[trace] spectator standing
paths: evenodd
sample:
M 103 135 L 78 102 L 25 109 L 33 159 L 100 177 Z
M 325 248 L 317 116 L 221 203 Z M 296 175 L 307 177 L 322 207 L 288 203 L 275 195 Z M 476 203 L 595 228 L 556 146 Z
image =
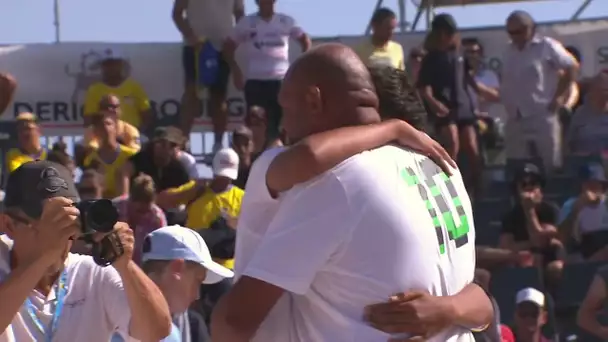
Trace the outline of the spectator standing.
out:
M 186 170 L 188 174 L 190 179 L 199 179 L 199 174 L 195 157 L 189 153 L 185 151 L 183 144 L 177 152 L 177 160 L 183 165 Z
M 600 154 L 608 150 L 608 73 L 601 72 L 592 79 L 589 85 L 588 92 L 585 101 L 574 113 L 568 129 L 567 138 L 567 146 L 571 154 L 578 155 L 587 155 Z
M 582 166 L 578 173 L 581 183 L 581 190 L 578 196 L 571 198 L 564 203 L 559 215 L 559 226 L 562 242 L 566 245 L 572 240 L 579 243 L 579 251 L 585 260 L 608 260 L 608 210 L 605 193 L 608 189 L 608 182 L 606 178 L 604 169 L 601 164 L 590 164 Z
M 561 166 L 562 133 L 558 112 L 566 103 L 571 84 L 575 82 L 579 66 L 575 59 L 563 47 L 560 43 L 551 38 L 542 36 L 536 32 L 536 24 L 530 15 L 523 11 L 514 11 L 509 16 L 506 23 L 507 31 L 511 39 L 503 58 L 503 71 L 501 85 L 501 101 L 505 105 L 508 116 L 505 129 L 506 154 L 508 158 L 520 159 L 541 157 L 546 171 L 550 172 L 556 167 Z
M 538 167 L 532 164 L 526 164 L 515 176 L 513 187 L 516 194 L 516 204 L 503 216 L 502 227 L 498 247 L 516 252 L 523 251 L 531 251 L 540 257 L 539 264 L 543 265 L 548 280 L 554 281 L 560 277 L 563 266 L 563 246 L 558 239 L 558 233 L 557 229 L 559 210 L 558 205 L 543 198 L 544 179 Z
M 182 61 L 184 72 L 185 86 L 181 104 L 180 119 L 180 128 L 187 137 L 191 130 L 196 116 L 202 112 L 201 102 L 198 97 L 199 90 L 198 73 L 199 54 L 203 48 L 213 50 L 218 54 L 215 63 L 217 72 L 214 82 L 208 85 L 208 110 L 212 120 L 215 137 L 214 152 L 221 148 L 223 136 L 227 125 L 227 112 L 226 99 L 229 82 L 230 71 L 230 65 L 219 52 L 221 51 L 225 41 L 232 33 L 235 21 L 239 20 L 244 14 L 244 0 L 175 0 L 172 15 L 174 23 L 182 35 L 184 42 L 182 53 Z
M 156 191 L 154 183 L 150 175 L 140 174 L 131 182 L 128 196 L 124 195 L 115 199 L 113 201 L 119 213 L 119 220 L 128 223 L 133 231 L 135 242 L 134 247 L 133 260 L 140 266 L 142 249 L 144 238 L 150 233 L 162 227 L 167 226 L 167 220 L 163 211 L 155 203 L 156 195 Z
M 190 181 L 189 173 L 185 166 L 178 158 L 180 148 L 184 143 L 184 138 L 180 130 L 175 127 L 158 127 L 155 131 L 152 140 L 146 144 L 144 148 L 128 160 L 121 173 L 123 189 L 128 190 L 131 179 L 142 173 L 150 175 L 154 181 L 158 193 L 170 188 L 178 187 Z
M 41 134 L 40 129 L 37 123 L 37 119 L 35 115 L 31 113 L 21 113 L 16 117 L 17 127 L 17 141 L 18 147 L 10 149 L 6 155 L 6 164 L 8 172 L 12 172 L 25 163 L 37 160 L 45 160 L 47 157 L 47 150 L 41 146 L 40 139 Z
M 281 107 L 278 101 L 278 95 L 281 83 L 289 67 L 289 40 L 293 39 L 299 42 L 302 51 L 307 51 L 311 45 L 310 37 L 299 27 L 291 16 L 275 12 L 275 0 L 256 0 L 258 7 L 258 13 L 247 15 L 238 22 L 231 37 L 226 41 L 225 48 L 226 54 L 231 56 L 230 61 L 236 88 L 244 90 L 245 100 L 248 107 L 257 106 L 264 108 L 267 118 L 267 126 L 266 139 L 269 141 L 279 138 L 281 118 Z M 234 53 L 239 45 L 245 46 L 244 59 L 247 64 L 242 68 L 235 62 Z
M 398 43 L 392 40 L 395 29 L 397 25 L 397 16 L 393 11 L 387 8 L 379 8 L 372 14 L 371 23 L 372 33 L 371 37 L 355 48 L 358 55 L 365 64 L 369 66 L 388 66 L 399 69 L 405 70 L 405 60 L 402 46 Z
M 608 295 L 608 266 L 604 266 L 599 268 L 578 311 L 577 323 L 579 327 L 586 331 L 603 340 L 608 340 L 608 326 L 604 325 L 598 321 L 598 317 L 605 312 Z
M 2 232 L 7 235 L 0 237 L 0 332 L 0 342 L 19 341 L 78 341 L 107 342 L 115 330 L 136 339 L 146 341 L 158 341 L 170 334 L 171 318 L 167 304 L 159 289 L 139 268 L 131 259 L 133 250 L 133 238 L 131 229 L 124 223 L 115 224 L 111 235 L 104 237 L 105 243 L 120 244 L 124 252 L 108 267 L 97 266 L 92 257 L 69 253 L 73 238 L 81 235 L 79 212 L 73 203 L 79 199 L 70 172 L 60 165 L 46 161 L 35 161 L 23 165 L 10 175 L 6 195 L 4 211 L 0 215 Z
M 93 117 L 93 125 L 95 134 L 99 140 L 99 147 L 87 156 L 83 163 L 85 169 L 91 168 L 96 170 L 104 176 L 104 188 L 103 197 L 107 199 L 112 199 L 119 196 L 124 193 L 123 188 L 123 183 L 121 182 L 120 173 L 123 167 L 128 160 L 137 153 L 137 150 L 131 148 L 120 144 L 117 138 L 117 131 L 116 120 L 111 116 L 98 115 Z
M 93 169 L 88 169 L 83 172 L 79 181 L 77 185 L 77 189 L 81 200 L 94 200 L 101 199 L 103 195 L 104 184 L 103 183 L 103 177 L 100 173 Z
M 463 39 L 462 43 L 463 45 L 465 58 L 476 81 L 490 88 L 497 90 L 499 89 L 499 79 L 496 73 L 492 70 L 482 65 L 485 57 L 483 45 L 475 38 L 469 38 L 467 39 Z M 489 108 L 491 101 L 477 96 L 474 89 L 470 88 L 469 91 L 475 110 L 489 114 Z
M 127 74 L 126 66 L 126 62 L 123 56 L 115 50 L 107 48 L 101 62 L 101 81 L 94 83 L 87 89 L 84 106 L 85 128 L 90 122 L 90 116 L 99 112 L 99 105 L 103 97 L 112 94 L 116 95 L 119 99 L 121 111 L 121 119 L 143 132 L 151 123 L 154 118 L 152 113 L 149 99 L 145 91 L 141 85 Z
M 548 317 L 546 307 L 545 295 L 537 289 L 531 288 L 525 288 L 516 293 L 516 306 L 513 329 L 515 337 L 515 341 L 546 342 L 552 342 L 542 335 L 542 327 L 547 323 Z
M 470 74 L 470 67 L 462 54 L 457 26 L 452 16 L 448 14 L 440 14 L 435 17 L 432 23 L 432 28 L 425 40 L 425 48 L 428 52 L 423 60 L 418 77 L 418 86 L 422 96 L 434 115 L 434 122 L 441 141 L 446 145 L 448 151 L 454 160 L 457 160 L 461 147 L 467 157 L 467 165 L 470 172 L 465 179 L 468 186 L 474 196 L 479 187 L 481 163 L 475 126 L 477 119 L 469 88 L 478 91 L 480 86 L 473 79 Z

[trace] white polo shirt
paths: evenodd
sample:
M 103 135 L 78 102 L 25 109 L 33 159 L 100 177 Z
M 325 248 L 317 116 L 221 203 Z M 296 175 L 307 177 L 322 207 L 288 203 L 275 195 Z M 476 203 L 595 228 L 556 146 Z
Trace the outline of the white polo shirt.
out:
M 61 342 L 83 341 L 90 342 L 108 342 L 114 331 L 119 331 L 127 335 L 131 315 L 121 278 L 113 267 L 107 267 L 103 268 L 96 265 L 91 257 L 70 253 L 66 261 L 67 279 L 67 291 L 63 308 L 52 341 Z M 27 342 L 46 341 L 39 331 L 30 317 L 24 305 L 14 318 L 8 328 L 0 334 L 0 342 Z M 44 325 L 50 324 L 56 303 L 56 295 L 53 289 L 46 298 L 37 291 L 33 291 L 29 297 L 31 301 L 38 310 L 36 314 Z M 9 251 L 12 246 L 12 241 L 5 236 L 0 236 L 0 283 L 10 271 L 9 260 Z
M 386 342 L 391 336 L 373 328 L 363 320 L 364 306 L 385 301 L 393 294 L 415 289 L 425 290 L 434 295 L 441 296 L 454 295 L 472 282 L 475 264 L 474 240 L 475 236 L 470 202 L 459 172 L 448 179 L 430 159 L 419 154 L 392 146 L 385 146 L 353 157 L 315 179 L 297 186 L 285 193 L 281 198 L 279 209 L 257 245 L 242 274 L 268 282 L 284 289 L 290 299 L 289 324 L 282 323 L 291 332 L 280 341 L 345 341 Z M 474 342 L 470 329 L 453 326 L 428 340 L 434 342 Z M 422 200 L 423 195 L 431 200 Z M 282 319 L 280 315 L 272 318 Z
M 256 252 L 264 236 L 267 229 L 279 208 L 280 200 L 272 197 L 266 184 L 266 173 L 271 163 L 277 155 L 284 151 L 285 147 L 277 147 L 265 151 L 258 157 L 252 166 L 246 186 L 245 195 L 243 199 L 237 229 L 238 233 L 236 239 L 234 277 L 235 282 L 241 276 L 248 263 Z M 291 322 L 291 309 L 289 296 L 284 294 L 275 305 L 257 331 L 251 342 L 283 341 L 287 342 L 291 341 L 290 331 L 287 327 Z
M 186 20 L 196 35 L 200 38 L 208 38 L 213 44 L 215 48 L 220 52 L 225 39 L 229 37 L 233 29 L 235 23 L 234 18 L 234 8 L 244 8 L 244 0 L 188 0 L 188 5 L 186 11 Z

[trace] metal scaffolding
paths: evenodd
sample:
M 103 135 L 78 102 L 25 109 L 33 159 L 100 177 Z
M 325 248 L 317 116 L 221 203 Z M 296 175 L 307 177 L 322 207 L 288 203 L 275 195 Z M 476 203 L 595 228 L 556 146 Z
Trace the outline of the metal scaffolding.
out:
M 397 0 L 399 27 L 401 32 L 411 31 L 415 31 L 423 15 L 425 16 L 427 27 L 434 17 L 435 9 L 438 8 L 473 5 L 484 5 L 514 2 L 522 2 L 543 1 L 541 0 L 411 0 L 412 4 L 418 8 L 412 22 L 408 21 L 407 16 L 407 8 L 406 4 L 407 0 Z M 573 21 L 579 19 L 582 14 L 594 0 L 582 0 L 581 4 L 569 19 Z M 385 0 L 377 0 L 374 11 L 381 7 L 385 4 Z M 369 22 L 365 31 L 366 36 L 371 33 L 371 25 Z

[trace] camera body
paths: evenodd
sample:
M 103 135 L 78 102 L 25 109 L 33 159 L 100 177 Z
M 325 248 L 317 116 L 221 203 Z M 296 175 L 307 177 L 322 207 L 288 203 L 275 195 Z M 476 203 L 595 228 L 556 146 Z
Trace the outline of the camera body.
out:
M 81 229 L 84 236 L 89 236 L 94 233 L 101 233 L 103 234 L 111 232 L 118 220 L 119 215 L 117 210 L 111 200 L 105 199 L 101 199 L 97 200 L 90 200 L 82 201 L 76 204 L 76 208 L 78 208 L 80 212 L 81 224 Z

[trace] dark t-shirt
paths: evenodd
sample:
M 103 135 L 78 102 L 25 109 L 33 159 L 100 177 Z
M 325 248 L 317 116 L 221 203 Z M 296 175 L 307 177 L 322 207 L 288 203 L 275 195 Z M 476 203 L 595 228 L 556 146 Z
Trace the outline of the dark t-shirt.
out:
M 155 183 L 157 192 L 161 192 L 170 188 L 178 187 L 186 183 L 190 180 L 187 170 L 179 160 L 175 159 L 169 162 L 169 164 L 161 168 L 154 164 L 153 157 L 151 151 L 147 149 L 144 149 L 129 159 L 134 164 L 134 176 L 144 173 L 152 177 Z
M 417 83 L 418 87 L 430 86 L 434 97 L 446 106 L 450 111 L 450 115 L 460 119 L 464 119 L 472 116 L 473 110 L 468 88 L 469 80 L 466 75 L 470 73 L 470 67 L 462 55 L 458 50 L 440 51 L 429 51 L 422 61 Z
M 516 242 L 521 242 L 528 241 L 530 237 L 529 237 L 524 210 L 520 204 L 516 204 L 508 213 L 506 213 L 502 220 L 502 234 L 512 234 Z M 559 208 L 555 203 L 548 201 L 543 201 L 535 207 L 535 209 L 538 219 L 541 224 L 549 224 L 556 225 L 558 220 Z

